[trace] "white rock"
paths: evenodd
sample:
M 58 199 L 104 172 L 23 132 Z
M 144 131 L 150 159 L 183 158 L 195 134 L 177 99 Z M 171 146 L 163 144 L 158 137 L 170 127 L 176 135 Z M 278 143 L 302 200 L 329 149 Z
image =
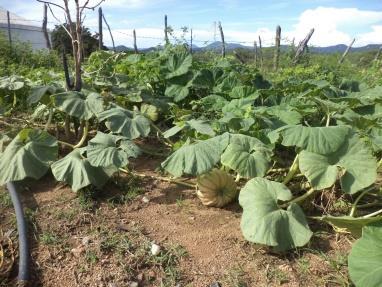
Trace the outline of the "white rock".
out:
M 90 241 L 90 237 L 87 236 L 82 239 L 82 244 L 85 246 L 89 245 Z
M 151 202 L 149 201 L 151 200 L 147 197 L 145 195 L 142 199 L 142 202 L 147 203 Z
M 130 282 L 129 287 L 137 287 L 140 285 L 136 282 Z
M 155 256 L 156 256 L 160 253 L 161 249 L 162 248 L 158 245 L 154 243 L 153 243 L 151 247 L 151 254 Z

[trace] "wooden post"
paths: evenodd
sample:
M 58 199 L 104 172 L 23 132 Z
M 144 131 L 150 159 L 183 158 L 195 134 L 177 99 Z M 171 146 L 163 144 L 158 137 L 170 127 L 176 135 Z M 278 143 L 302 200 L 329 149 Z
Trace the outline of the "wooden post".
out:
M 310 31 L 304 39 L 300 42 L 295 55 L 294 59 L 294 63 L 296 64 L 305 50 L 310 39 L 314 32 L 314 28 L 310 30 Z
M 50 51 L 51 48 L 51 45 L 47 28 L 47 13 L 48 7 L 46 3 L 44 5 L 44 10 L 43 23 L 42 28 L 46 42 L 47 47 Z
M 105 23 L 107 27 L 112 41 L 113 51 L 116 52 L 114 39 L 109 25 L 108 22 L 107 22 L 105 17 L 103 13 L 102 12 L 102 16 Z
M 222 27 L 220 20 L 218 26 L 220 33 L 222 45 L 222 49 L 221 53 L 223 58 L 225 57 L 225 42 L 224 35 Z
M 8 32 L 9 46 L 12 47 L 12 43 L 11 30 L 10 18 L 10 14 L 8 10 L 7 12 L 7 21 L 8 25 L 7 28 Z
M 236 58 L 243 64 L 245 64 L 245 60 L 243 58 L 238 52 L 234 50 L 233 53 Z
M 382 52 L 382 45 L 378 50 L 376 55 L 374 59 L 374 61 L 377 61 L 379 58 Z
M 345 58 L 349 52 L 355 41 L 355 39 L 354 37 L 352 41 L 345 51 L 340 59 L 339 58 L 338 64 L 342 64 Z
M 257 69 L 258 63 L 258 54 L 257 43 L 255 39 L 254 44 L 254 58 L 255 66 Z
M 260 68 L 264 67 L 263 66 L 263 60 L 262 47 L 262 43 L 260 35 L 258 38 L 259 38 L 259 54 L 258 52 L 259 58 Z
M 192 55 L 193 51 L 193 31 L 191 28 L 190 35 L 190 52 Z
M 166 45 L 169 44 L 168 33 L 168 28 L 167 19 L 167 15 L 165 15 L 164 20 L 165 30 L 164 28 L 165 36 L 165 43 Z
M 274 64 L 274 70 L 277 71 L 279 64 L 280 53 L 281 35 L 281 27 L 279 26 L 277 26 L 276 30 L 275 47 Z
M 136 32 L 134 28 L 133 33 L 133 38 L 134 44 L 133 42 L 134 47 L 134 51 L 137 55 L 138 51 L 136 37 Z
M 103 48 L 103 33 L 102 22 L 103 22 L 102 18 L 103 12 L 102 14 L 102 9 L 103 8 L 99 7 L 98 12 L 99 35 L 99 50 L 102 50 Z

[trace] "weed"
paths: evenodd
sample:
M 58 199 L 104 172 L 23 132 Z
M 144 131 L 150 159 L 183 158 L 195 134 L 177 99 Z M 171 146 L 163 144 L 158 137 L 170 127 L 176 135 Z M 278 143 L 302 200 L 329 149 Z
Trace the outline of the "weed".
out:
M 8 208 L 12 207 L 12 201 L 10 196 L 4 189 L 0 188 L 0 205 L 6 208 Z
M 45 232 L 41 234 L 39 238 L 40 242 L 45 245 L 53 245 L 59 243 L 59 237 L 55 234 L 51 232 Z

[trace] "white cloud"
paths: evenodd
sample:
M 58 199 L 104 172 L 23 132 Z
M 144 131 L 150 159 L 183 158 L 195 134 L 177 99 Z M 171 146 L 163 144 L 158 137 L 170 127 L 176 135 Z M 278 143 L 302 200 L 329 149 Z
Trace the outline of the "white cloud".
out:
M 348 29 L 367 26 L 371 28 L 371 25 L 379 21 L 382 21 L 382 12 L 361 10 L 354 8 L 345 8 L 317 7 L 319 8 L 306 10 L 300 15 L 298 23 L 294 26 L 294 30 L 285 34 L 291 37 L 296 37 L 297 40 L 301 40 L 308 32 L 312 28 L 316 29 L 309 44 L 320 46 L 325 46 L 339 44 L 341 43 L 348 44 L 353 37 L 359 38 L 363 38 L 364 34 L 356 35 L 358 34 L 351 35 L 343 31 L 344 28 Z M 380 38 L 379 43 L 382 39 L 382 34 L 378 34 Z M 360 45 L 362 41 L 357 41 L 356 45 Z M 376 30 L 374 33 L 378 32 L 380 30 Z
M 357 45 L 359 46 L 363 46 L 369 44 L 381 44 L 382 40 L 382 25 L 374 25 L 376 26 L 372 26 L 372 31 L 367 33 L 361 34 L 357 39 Z

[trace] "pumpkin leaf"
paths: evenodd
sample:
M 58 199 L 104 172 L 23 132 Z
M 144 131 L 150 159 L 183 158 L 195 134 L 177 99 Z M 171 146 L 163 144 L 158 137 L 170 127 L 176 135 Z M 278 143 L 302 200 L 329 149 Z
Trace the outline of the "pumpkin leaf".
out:
M 360 190 L 369 186 L 375 182 L 377 175 L 377 163 L 368 147 L 357 135 L 353 134 L 347 138 L 347 139 L 337 151 L 326 155 L 306 151 L 302 151 L 299 156 L 299 166 L 302 173 L 307 177 L 313 188 L 318 189 L 322 189 L 327 188 L 333 185 L 338 177 L 340 177 L 341 187 L 347 193 L 354 194 Z
M 119 107 L 115 107 L 98 114 L 99 121 L 106 121 L 106 125 L 108 129 L 115 133 L 121 134 L 129 139 L 133 139 L 137 138 L 141 136 L 145 137 L 149 134 L 150 130 L 150 121 L 144 116 L 138 113 L 132 112 L 128 110 Z
M 63 158 L 57 161 L 51 166 L 53 174 L 57 181 L 65 182 L 71 186 L 72 190 L 76 192 L 81 189 L 90 185 L 93 185 L 100 188 L 105 184 L 115 169 L 111 169 L 102 167 L 96 167 L 92 166 L 88 160 L 82 154 L 86 151 L 86 147 L 74 150 Z
M 17 135 L 0 155 L 0 186 L 11 181 L 19 181 L 28 178 L 40 179 L 48 170 L 50 165 L 58 157 L 58 151 L 57 140 L 47 132 L 33 129 L 23 129 Z
M 166 75 L 166 79 L 170 79 L 179 76 L 186 74 L 189 70 L 192 65 L 192 55 L 187 53 L 174 53 L 170 55 L 166 64 L 166 67 L 168 71 L 168 74 Z
M 139 147 L 135 145 L 132 141 L 127 140 L 127 138 L 110 134 L 106 134 L 101 132 L 97 132 L 96 136 L 88 142 L 88 145 L 86 149 L 87 153 L 87 157 L 89 162 L 92 166 L 98 167 L 100 166 L 105 167 L 114 166 L 118 168 L 125 167 L 128 163 L 128 157 L 138 157 L 140 153 Z
M 202 174 L 210 170 L 220 161 L 220 157 L 224 150 L 227 146 L 229 141 L 229 134 L 228 133 L 206 140 L 184 145 L 167 158 L 161 165 L 165 170 L 176 177 L 182 176 L 183 174 L 198 175 Z
M 310 239 L 312 235 L 303 212 L 297 204 L 293 203 L 285 211 L 278 206 L 278 201 L 287 201 L 292 198 L 292 194 L 284 184 L 257 177 L 248 181 L 241 191 L 239 197 L 239 202 L 243 209 L 241 224 L 241 228 L 244 236 L 248 241 L 271 246 L 277 251 L 283 251 L 297 247 L 304 246 Z
M 68 91 L 70 92 L 59 93 L 51 96 L 57 109 L 68 114 L 69 115 L 81 119 L 85 120 L 89 120 L 93 115 L 99 113 L 103 111 L 103 97 L 95 93 L 91 93 L 87 97 L 82 93 L 74 91 Z
M 222 164 L 234 170 L 242 177 L 247 178 L 260 177 L 264 176 L 269 168 L 272 152 L 261 141 L 256 138 L 251 137 L 239 134 L 231 136 L 230 143 L 225 151 L 222 155 L 221 160 Z
M 326 222 L 337 228 L 345 229 L 350 232 L 353 236 L 358 237 L 360 237 L 362 233 L 362 228 L 365 226 L 378 221 L 382 222 L 382 216 L 377 217 L 365 218 L 359 217 L 357 218 L 349 216 L 337 216 L 339 217 L 331 216 L 323 216 L 319 219 Z
M 381 266 L 382 258 L 382 222 L 377 222 L 363 228 L 362 237 L 357 242 L 353 244 L 352 249 L 349 255 L 348 260 L 349 273 L 351 279 L 357 287 L 378 287 L 382 285 L 382 264 Z
M 293 126 L 289 126 L 282 128 L 280 134 L 283 136 L 282 145 L 287 146 L 296 146 L 301 148 L 307 151 L 316 153 L 321 154 L 328 154 L 336 151 L 342 145 L 350 131 L 350 128 L 345 126 L 316 127 L 307 127 L 299 125 L 295 125 Z

